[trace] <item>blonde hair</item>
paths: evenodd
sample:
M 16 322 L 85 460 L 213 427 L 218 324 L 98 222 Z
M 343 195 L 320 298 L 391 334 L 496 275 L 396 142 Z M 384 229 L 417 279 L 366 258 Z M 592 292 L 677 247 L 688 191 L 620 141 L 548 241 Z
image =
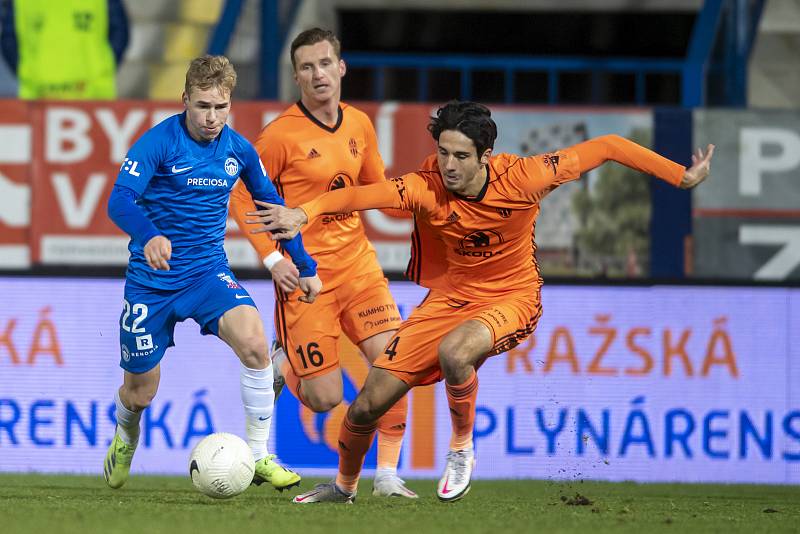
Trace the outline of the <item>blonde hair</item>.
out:
M 193 59 L 186 74 L 185 89 L 186 95 L 189 96 L 193 88 L 197 88 L 201 90 L 205 90 L 213 87 L 217 87 L 231 93 L 235 87 L 237 82 L 237 75 L 233 66 L 226 56 L 220 56 L 206 55 Z

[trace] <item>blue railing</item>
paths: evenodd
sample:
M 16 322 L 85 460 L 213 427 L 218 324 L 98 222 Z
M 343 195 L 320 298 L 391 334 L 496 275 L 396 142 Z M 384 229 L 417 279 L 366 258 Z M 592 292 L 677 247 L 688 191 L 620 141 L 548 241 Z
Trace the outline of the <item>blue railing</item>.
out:
M 546 103 L 561 104 L 560 75 L 580 73 L 590 76 L 592 92 L 591 100 L 597 103 L 600 90 L 600 77 L 611 74 L 633 75 L 635 104 L 645 104 L 649 77 L 653 75 L 673 75 L 680 80 L 681 90 L 680 104 L 687 108 L 712 104 L 734 106 L 745 106 L 747 64 L 765 0 L 706 0 L 695 21 L 686 57 L 666 59 L 499 56 L 439 55 L 368 53 L 344 53 L 348 66 L 372 70 L 372 100 L 383 100 L 386 95 L 386 78 L 388 69 L 410 69 L 416 71 L 418 101 L 427 101 L 430 95 L 429 84 L 431 71 L 451 70 L 459 73 L 459 97 L 464 101 L 472 98 L 472 78 L 475 72 L 495 71 L 501 74 L 504 102 L 516 102 L 515 76 L 521 73 L 545 73 L 547 81 Z M 300 2 L 291 0 L 287 3 L 288 9 L 281 11 L 280 0 L 261 0 L 262 58 L 260 77 L 262 98 L 277 99 L 280 55 Z M 243 4 L 243 0 L 227 0 L 223 13 L 209 43 L 209 53 L 224 53 Z M 723 88 L 720 95 L 711 103 L 708 97 L 709 78 L 712 73 L 722 79 Z M 722 58 L 713 58 L 716 45 L 722 50 Z
M 718 101 L 712 103 L 731 106 L 745 106 L 747 94 L 747 65 L 753 45 L 765 0 L 706 0 L 693 29 L 691 40 L 682 75 L 682 104 L 686 107 L 702 106 L 708 104 L 708 84 L 709 74 L 713 70 L 722 77 L 724 87 Z M 721 38 L 722 59 L 712 57 L 714 47 Z
M 511 104 L 516 101 L 514 77 L 517 73 L 544 72 L 547 76 L 547 103 L 554 104 L 560 103 L 559 78 L 562 73 L 588 72 L 592 78 L 591 86 L 595 89 L 599 87 L 597 80 L 602 74 L 630 74 L 634 76 L 634 94 L 637 103 L 644 104 L 647 84 L 647 75 L 652 74 L 682 74 L 683 60 L 671 60 L 627 58 L 608 58 L 604 59 L 588 58 L 557 57 L 537 58 L 518 56 L 494 56 L 420 55 L 359 53 L 345 53 L 344 58 L 349 67 L 373 68 L 373 100 L 383 100 L 385 95 L 385 77 L 387 69 L 396 68 L 415 69 L 417 73 L 417 93 L 419 101 L 427 101 L 429 94 L 429 74 L 431 70 L 449 70 L 460 72 L 460 100 L 472 100 L 471 78 L 474 72 L 497 71 L 502 73 L 504 101 Z
M 372 69 L 372 99 L 384 100 L 387 69 L 414 69 L 417 73 L 417 98 L 422 101 L 428 100 L 429 73 L 433 70 L 454 70 L 460 73 L 460 98 L 465 101 L 472 98 L 471 76 L 477 71 L 496 71 L 502 73 L 503 99 L 507 104 L 517 101 L 514 80 L 517 73 L 543 72 L 547 79 L 547 104 L 560 104 L 559 78 L 562 73 L 584 73 L 589 75 L 592 89 L 591 102 L 596 104 L 600 76 L 610 74 L 628 74 L 634 77 L 634 102 L 641 105 L 646 103 L 648 76 L 655 74 L 674 74 L 681 82 L 680 104 L 688 108 L 708 104 L 707 89 L 709 72 L 714 68 L 723 74 L 725 86 L 721 100 L 713 103 L 734 106 L 746 105 L 746 69 L 763 6 L 765 0 L 706 0 L 696 19 L 686 57 L 673 59 L 550 57 L 496 56 L 456 56 L 360 53 L 344 53 L 345 61 L 352 67 Z M 719 38 L 725 39 L 722 45 L 723 57 L 719 65 L 713 65 L 713 52 Z
M 243 0 L 226 0 L 219 20 L 210 37 L 207 49 L 209 54 L 214 55 L 220 55 L 225 54 L 235 29 L 236 23 L 240 14 L 243 4 Z
M 261 0 L 260 10 L 261 16 L 261 58 L 259 76 L 262 98 L 277 99 L 278 95 L 280 55 L 287 38 L 288 31 L 300 5 L 300 0 L 288 0 L 283 3 L 287 9 L 282 12 L 282 2 L 278 0 Z M 225 54 L 244 6 L 244 0 L 226 0 L 219 19 L 209 39 L 207 53 L 215 55 Z

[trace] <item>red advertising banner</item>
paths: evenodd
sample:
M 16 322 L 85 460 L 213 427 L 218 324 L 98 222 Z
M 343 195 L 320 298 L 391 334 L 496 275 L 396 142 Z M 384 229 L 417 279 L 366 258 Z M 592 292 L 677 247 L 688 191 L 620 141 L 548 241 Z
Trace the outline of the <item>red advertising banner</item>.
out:
M 8 189 L 18 182 L 24 185 L 30 170 L 30 189 L 22 189 L 18 196 L 31 195 L 30 212 L 23 213 L 4 207 L 11 196 L 1 201 L 0 222 L 0 243 L 30 244 L 30 259 L 34 264 L 123 265 L 127 262 L 127 239 L 106 216 L 106 202 L 128 148 L 148 129 L 170 115 L 181 111 L 181 105 L 145 102 L 83 103 L 32 103 L 28 109 L 16 102 L 8 102 L 9 111 L 3 114 L 6 120 L 20 122 L 28 131 L 27 153 L 21 149 L 0 151 L 0 173 L 0 187 Z M 428 105 L 373 104 L 359 105 L 372 119 L 378 132 L 380 151 L 385 160 L 388 177 L 414 170 L 434 147 L 424 129 L 430 112 Z M 406 219 L 398 219 L 376 212 L 364 216 L 367 232 L 378 250 L 384 269 L 404 270 L 409 248 L 410 222 Z M 230 124 L 248 139 L 254 139 L 262 127 L 283 110 L 284 104 L 243 102 L 234 104 Z M 232 221 L 226 246 L 233 266 L 257 266 L 256 256 Z M 17 201 L 12 204 L 18 207 L 26 203 Z M 0 136 L 4 137 L 2 128 L 4 123 L 0 123 Z
M 14 100 L 0 100 L 0 269 L 11 269 L 28 268 L 30 264 L 29 239 L 31 186 L 30 185 L 30 169 L 32 142 L 32 129 L 30 119 L 30 104 Z

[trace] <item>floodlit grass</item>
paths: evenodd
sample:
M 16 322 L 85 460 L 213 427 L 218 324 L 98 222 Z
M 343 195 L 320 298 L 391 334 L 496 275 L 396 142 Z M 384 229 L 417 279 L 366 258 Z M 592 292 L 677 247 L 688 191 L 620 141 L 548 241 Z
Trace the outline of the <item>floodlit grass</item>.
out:
M 462 502 L 443 504 L 436 499 L 434 480 L 411 480 L 408 485 L 422 496 L 416 501 L 371 497 L 371 480 L 362 480 L 356 505 L 293 505 L 288 493 L 281 494 L 271 489 L 252 487 L 242 495 L 227 501 L 216 501 L 198 494 L 187 477 L 133 477 L 122 490 L 107 489 L 101 477 L 0 474 L 0 533 L 32 532 L 179 533 L 225 532 L 230 533 L 368 533 L 372 534 L 445 532 L 449 533 L 498 532 L 578 532 L 585 534 L 608 532 L 797 532 L 800 528 L 800 488 L 791 486 L 655 484 L 528 481 L 474 481 L 471 493 Z M 320 480 L 304 480 L 302 489 L 307 490 Z

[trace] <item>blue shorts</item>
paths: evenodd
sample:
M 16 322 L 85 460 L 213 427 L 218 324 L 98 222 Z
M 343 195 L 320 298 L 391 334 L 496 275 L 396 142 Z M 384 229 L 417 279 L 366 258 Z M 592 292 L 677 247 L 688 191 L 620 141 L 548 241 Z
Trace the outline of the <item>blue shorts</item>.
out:
M 219 318 L 227 311 L 241 305 L 255 306 L 253 299 L 238 282 L 232 272 L 226 267 L 221 270 L 208 273 L 189 286 L 174 291 L 145 288 L 126 281 L 122 314 L 120 318 L 120 340 L 121 356 L 120 365 L 124 370 L 137 374 L 149 371 L 159 363 L 167 348 L 174 345 L 174 328 L 177 323 L 192 317 L 201 327 L 201 333 L 217 335 Z

